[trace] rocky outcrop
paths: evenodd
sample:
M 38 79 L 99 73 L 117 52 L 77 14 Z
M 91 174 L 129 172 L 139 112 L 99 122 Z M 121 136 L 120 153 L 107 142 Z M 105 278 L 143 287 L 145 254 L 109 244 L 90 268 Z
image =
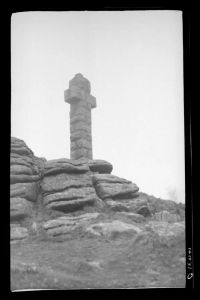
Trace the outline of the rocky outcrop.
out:
M 35 157 L 31 149 L 22 140 L 12 137 L 11 140 L 10 170 L 10 199 L 10 212 L 11 220 L 16 218 L 21 219 L 30 216 L 32 207 L 32 203 L 28 202 L 36 202 L 39 194 L 39 182 L 42 176 L 43 171 L 45 162 L 45 159 L 42 159 Z
M 68 159 L 64 158 L 46 161 L 46 159 L 35 157 L 32 152 L 22 140 L 11 138 L 11 166 L 10 211 L 11 223 L 16 222 L 20 223 L 24 218 L 32 217 L 38 199 L 40 199 L 42 205 L 53 213 L 67 213 L 76 212 L 81 213 L 85 208 L 92 207 L 93 213 L 76 216 L 66 216 L 51 220 L 44 224 L 44 229 L 49 237 L 65 236 L 79 228 L 90 226 L 87 232 L 95 232 L 96 236 L 101 235 L 106 236 L 118 234 L 120 230 L 125 233 L 132 230 L 133 235 L 134 229 L 130 229 L 130 222 L 141 224 L 145 223 L 148 217 L 156 223 L 171 223 L 175 224 L 183 219 L 184 208 L 172 201 L 165 201 L 139 192 L 137 185 L 128 180 L 110 174 L 113 167 L 109 162 L 102 160 L 93 160 L 83 157 L 79 159 Z M 97 228 L 93 221 L 99 214 L 93 211 L 102 211 L 105 218 L 105 212 L 111 212 L 112 218 L 111 222 L 99 222 Z M 16 239 L 21 240 L 20 236 L 27 236 L 28 233 L 18 226 L 12 234 Z M 118 223 L 115 222 L 121 222 L 126 224 Z
M 41 159 L 34 156 L 32 150 L 26 145 L 24 141 L 21 140 L 14 137 L 11 137 L 11 150 L 10 165 L 11 184 L 20 183 L 30 182 L 34 182 L 40 180 L 41 174 L 43 168 L 42 165 L 44 166 L 44 159 Z
M 139 214 L 144 216 L 145 217 L 151 216 L 151 212 L 148 205 L 148 202 L 137 197 L 132 199 L 114 200 L 116 201 L 110 200 L 105 200 L 105 202 L 108 208 L 116 212 L 131 212 Z
M 73 235 L 77 229 L 83 234 L 88 234 L 94 236 L 102 236 L 106 238 L 120 236 L 129 234 L 132 236 L 142 231 L 141 228 L 133 224 L 128 223 L 121 220 L 103 221 L 100 222 L 101 216 L 99 213 L 87 213 L 77 216 L 65 216 L 54 219 L 48 221 L 43 224 L 43 228 L 49 238 L 60 239 L 62 240 Z
M 125 212 L 118 212 L 110 219 L 107 215 L 100 213 L 86 213 L 76 216 L 64 216 L 49 220 L 43 224 L 43 228 L 46 233 L 48 238 L 53 239 L 65 240 L 67 238 L 75 238 L 76 233 L 78 238 L 81 236 L 95 237 L 112 238 L 110 239 L 117 238 L 128 237 L 134 238 L 134 243 L 144 243 L 144 245 L 149 244 L 153 247 L 166 246 L 168 247 L 173 246 L 180 242 L 184 242 L 185 238 L 185 226 L 184 222 L 176 222 L 172 223 L 152 220 L 146 221 L 145 217 L 138 214 Z
M 85 226 L 95 219 L 99 216 L 99 213 L 86 213 L 78 216 L 65 216 L 54 219 L 48 221 L 43 224 L 43 228 L 48 236 L 49 237 L 59 237 L 63 238 L 67 235 L 68 235 L 78 228 Z
M 44 172 L 44 176 L 41 182 L 41 189 L 43 197 L 43 204 L 48 208 L 59 210 L 65 212 L 70 212 L 82 209 L 84 206 L 93 205 L 98 198 L 94 189 L 90 175 L 90 170 L 88 166 L 84 161 L 78 160 L 61 159 L 59 160 L 48 161 L 45 166 Z
M 85 161 L 81 160 L 72 160 L 65 158 L 61 158 L 63 159 L 50 160 L 45 164 L 44 175 L 44 176 L 60 174 L 60 173 L 75 174 L 81 174 L 85 173 L 89 171 L 89 168 Z
M 23 198 L 11 198 L 10 203 L 10 217 L 11 221 L 14 221 L 19 220 L 23 218 L 28 217 L 32 214 L 32 203 Z
M 138 288 L 162 286 L 170 281 L 174 283 L 177 279 L 175 271 L 177 264 L 169 264 L 169 257 L 173 262 L 183 258 L 178 252 L 183 253 L 185 245 L 185 229 L 184 220 L 185 207 L 172 201 L 159 199 L 140 192 L 138 187 L 135 183 L 111 174 L 113 167 L 108 161 L 97 159 L 93 161 L 92 138 L 92 125 L 91 110 L 96 107 L 96 98 L 92 96 L 90 82 L 79 73 L 69 82 L 69 88 L 64 92 L 65 102 L 70 103 L 70 159 L 64 158 L 46 161 L 46 159 L 36 157 L 33 152 L 22 140 L 12 137 L 11 142 L 10 175 L 10 199 L 11 243 L 27 240 L 31 242 L 16 251 L 17 246 L 12 247 L 13 253 L 17 258 L 12 268 L 14 281 L 17 274 L 27 289 L 28 279 L 30 274 L 30 288 L 34 287 L 34 272 L 36 276 L 36 289 L 39 282 L 45 281 L 44 287 L 55 287 L 57 281 L 49 282 L 49 271 L 42 269 L 39 275 L 37 265 L 28 265 L 26 261 L 36 253 L 39 264 L 52 263 L 56 268 L 55 272 L 50 268 L 51 272 L 63 281 L 66 290 L 74 286 L 91 287 L 92 278 L 97 278 L 97 288 L 108 287 L 134 287 Z M 165 269 L 171 269 L 171 279 L 163 273 L 163 261 L 166 265 Z M 78 280 L 74 275 L 70 266 L 71 261 L 75 264 Z M 68 241 L 61 246 L 47 240 Z M 25 257 L 25 265 L 18 264 L 18 260 Z M 157 277 L 162 277 L 159 285 L 157 285 Z M 120 283 L 116 282 L 117 277 L 121 277 Z M 58 274 L 59 266 L 62 266 L 62 271 Z M 130 274 L 130 285 L 126 280 Z M 92 271 L 91 277 L 86 276 Z M 59 284 L 59 289 L 63 286 Z M 150 282 L 149 286 L 146 282 Z M 17 283 L 17 287 L 21 286 Z
M 24 142 L 24 141 L 14 137 L 11 137 L 11 153 L 12 153 L 22 156 L 32 156 L 33 154 L 32 150 L 30 150 Z
M 11 186 L 10 193 L 10 197 L 19 197 L 27 199 L 29 201 L 36 202 L 39 191 L 39 185 L 34 182 L 26 182 L 24 183 L 20 183 L 12 184 Z
M 12 226 L 11 224 L 10 232 L 10 236 L 11 242 L 15 242 L 20 241 L 25 239 L 29 236 L 27 228 L 26 228 L 16 225 Z
M 137 185 L 125 179 L 109 174 L 94 174 L 96 175 L 91 175 L 93 183 L 97 194 L 104 202 L 109 209 L 113 211 L 119 212 L 120 211 L 137 213 L 146 217 L 151 215 L 147 200 L 142 199 L 138 197 L 138 193 L 139 189 Z
M 132 182 L 122 178 L 109 174 L 96 174 L 92 176 L 92 180 L 97 194 L 100 198 L 104 200 L 107 199 L 129 199 L 135 196 L 135 194 L 139 189 L 136 184 L 132 183 Z

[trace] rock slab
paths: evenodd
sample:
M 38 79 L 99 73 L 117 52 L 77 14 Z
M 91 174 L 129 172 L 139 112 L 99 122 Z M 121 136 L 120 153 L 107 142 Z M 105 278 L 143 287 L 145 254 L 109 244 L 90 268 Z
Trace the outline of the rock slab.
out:
M 43 197 L 43 204 L 48 208 L 61 211 L 65 213 L 83 209 L 86 206 L 94 205 L 96 201 L 99 200 L 94 189 L 90 175 L 91 171 L 90 171 L 89 167 L 84 160 L 76 160 L 60 159 L 58 160 L 48 161 L 45 166 L 43 178 L 41 182 L 41 189 Z
M 130 198 L 135 196 L 135 193 L 137 193 L 139 189 L 136 184 L 132 183 L 132 182 L 114 175 L 108 174 L 96 174 L 91 176 L 97 194 L 100 198 L 104 200 L 109 198 L 117 200 L 118 199 L 125 199 Z
M 11 186 L 10 193 L 10 197 L 18 197 L 28 199 L 26 200 L 34 202 L 38 199 L 37 198 L 39 191 L 39 186 L 37 183 L 33 182 L 28 182 L 30 183 L 24 182 L 26 183 L 20 183 L 12 184 Z
M 92 172 L 96 172 L 102 174 L 110 174 L 112 172 L 113 168 L 112 164 L 104 160 L 88 160 L 88 163 L 89 167 Z
M 30 216 L 32 212 L 32 203 L 23 198 L 11 198 L 10 203 L 10 215 L 11 221 L 15 220 L 19 220 Z
M 48 221 L 43 224 L 43 227 L 49 237 L 53 237 L 64 236 L 71 233 L 76 229 L 86 225 L 87 224 L 96 219 L 99 215 L 99 213 L 87 213 L 77 216 L 65 216 L 54 219 Z
M 11 231 L 10 235 L 11 241 L 12 242 L 20 241 L 26 239 L 28 236 L 28 230 L 26 228 L 19 226 L 11 226 Z

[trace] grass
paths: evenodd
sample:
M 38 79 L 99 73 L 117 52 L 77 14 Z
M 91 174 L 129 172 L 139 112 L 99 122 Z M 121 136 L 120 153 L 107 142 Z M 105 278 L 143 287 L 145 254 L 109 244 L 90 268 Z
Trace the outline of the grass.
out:
M 126 237 L 109 240 L 99 237 L 90 238 L 86 236 L 79 236 L 62 242 L 34 240 L 11 245 L 11 290 L 36 288 L 47 289 L 74 289 L 97 288 L 131 288 L 154 287 L 184 287 L 185 283 L 185 275 L 184 264 L 180 259 L 184 254 L 184 243 L 179 244 L 174 247 L 170 247 L 158 245 L 156 249 L 152 242 L 144 244 L 142 240 L 138 240 L 136 244 L 134 238 Z

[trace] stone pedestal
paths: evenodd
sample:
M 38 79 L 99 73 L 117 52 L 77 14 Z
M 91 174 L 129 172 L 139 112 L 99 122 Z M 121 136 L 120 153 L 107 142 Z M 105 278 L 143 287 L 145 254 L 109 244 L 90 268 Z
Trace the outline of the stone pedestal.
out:
M 85 78 L 84 78 L 82 74 L 76 74 L 74 78 L 69 81 L 69 89 L 65 90 L 64 95 L 65 102 L 70 103 L 70 142 L 71 140 L 70 149 L 70 159 L 78 159 L 82 158 L 91 159 L 93 158 L 92 149 L 92 143 L 91 120 L 91 109 L 96 107 L 96 98 L 90 94 L 91 89 L 90 86 L 90 82 Z

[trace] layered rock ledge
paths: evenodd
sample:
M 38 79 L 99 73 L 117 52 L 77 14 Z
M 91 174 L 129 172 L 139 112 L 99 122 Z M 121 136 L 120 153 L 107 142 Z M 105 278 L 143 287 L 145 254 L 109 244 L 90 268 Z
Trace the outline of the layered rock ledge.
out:
M 102 199 L 104 200 L 109 198 L 114 199 L 127 199 L 135 196 L 135 193 L 137 193 L 139 189 L 136 184 L 132 183 L 132 182 L 114 175 L 108 174 L 96 174 L 92 176 L 92 180 L 96 190 L 97 195 Z
M 15 224 L 11 225 L 10 229 L 11 233 L 10 234 L 11 242 L 16 242 L 24 240 L 27 238 L 28 238 L 29 234 L 28 233 L 28 229 L 24 227 L 19 226 L 19 225 L 18 225 Z
M 75 230 L 79 228 L 81 228 L 89 224 L 99 216 L 99 213 L 87 213 L 77 216 L 65 216 L 54 219 L 48 221 L 43 224 L 43 227 L 47 235 L 52 238 L 57 237 L 61 237 L 62 239 L 71 233 Z
M 82 209 L 84 206 L 93 205 L 98 199 L 90 176 L 91 172 L 87 163 L 82 160 L 78 160 L 61 159 L 57 160 L 52 160 L 47 162 L 45 166 L 43 178 L 41 182 L 41 189 L 43 197 L 43 204 L 48 208 L 59 210 L 65 212 L 70 212 Z
M 35 156 L 34 155 L 32 150 L 26 145 L 24 141 L 14 137 L 11 137 L 11 143 L 10 166 L 10 213 L 11 219 L 21 219 L 27 217 L 31 215 L 32 203 L 37 201 L 39 193 L 39 183 L 42 176 L 45 162 L 45 159 L 41 159 Z
M 31 216 L 32 212 L 32 210 L 33 206 L 31 202 L 26 200 L 27 199 L 21 198 L 11 198 L 10 203 L 10 217 L 11 221 L 20 220 L 18 219 L 23 219 L 23 218 Z

